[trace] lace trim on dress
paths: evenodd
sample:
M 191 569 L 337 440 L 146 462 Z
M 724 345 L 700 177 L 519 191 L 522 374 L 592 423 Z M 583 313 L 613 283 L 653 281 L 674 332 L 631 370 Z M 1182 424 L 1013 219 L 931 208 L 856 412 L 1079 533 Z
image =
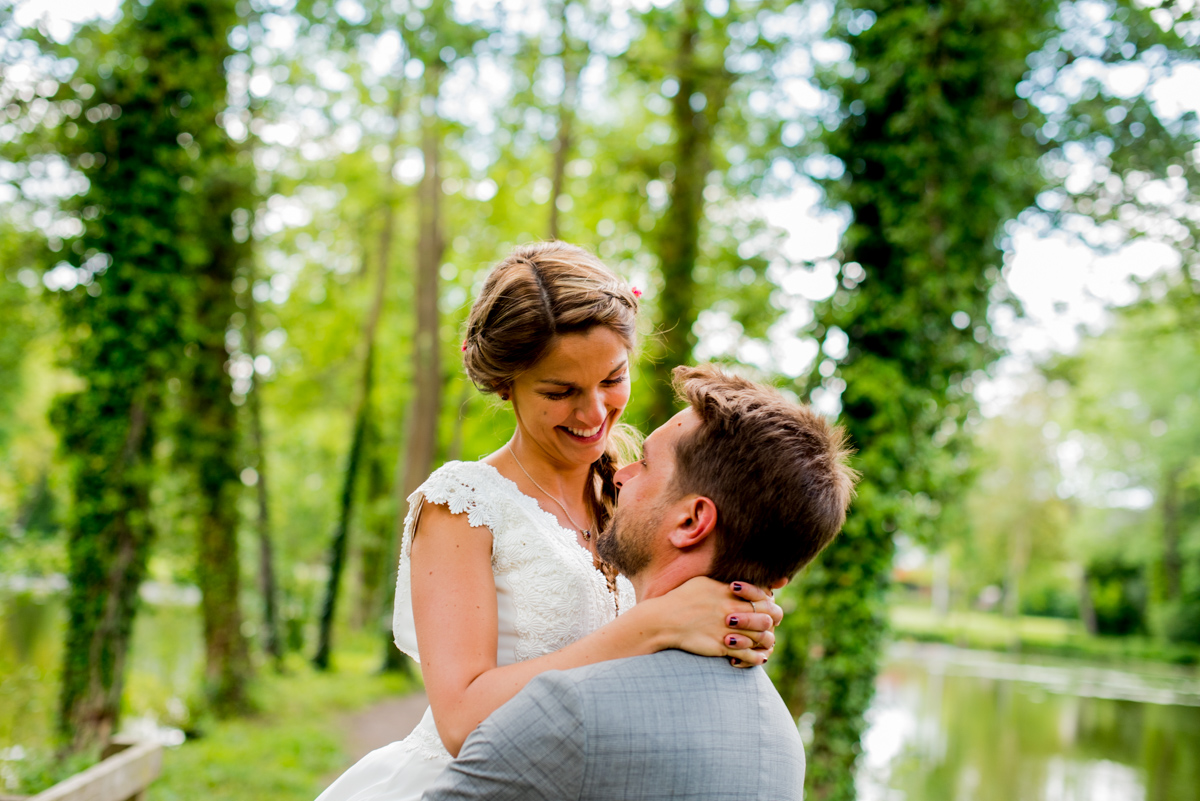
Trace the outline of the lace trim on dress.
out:
M 452 757 L 448 752 L 434 727 L 429 727 L 419 724 L 405 739 L 404 743 L 413 745 L 413 750 L 423 759 L 448 763 L 452 761 Z
M 591 552 L 578 544 L 575 533 L 566 529 L 534 499 L 521 493 L 517 485 L 485 462 L 450 462 L 438 470 L 409 498 L 409 511 L 405 521 L 397 579 L 394 627 L 396 646 L 419 662 L 414 627 L 412 623 L 410 555 L 412 540 L 423 501 L 446 505 L 452 514 L 466 513 L 471 526 L 486 526 L 493 536 L 492 563 L 498 592 L 511 600 L 516 641 L 513 653 L 519 662 L 558 650 L 595 630 L 615 618 L 617 599 L 609 591 L 605 578 L 593 565 Z M 618 584 L 621 610 L 633 606 L 633 589 L 623 577 Z

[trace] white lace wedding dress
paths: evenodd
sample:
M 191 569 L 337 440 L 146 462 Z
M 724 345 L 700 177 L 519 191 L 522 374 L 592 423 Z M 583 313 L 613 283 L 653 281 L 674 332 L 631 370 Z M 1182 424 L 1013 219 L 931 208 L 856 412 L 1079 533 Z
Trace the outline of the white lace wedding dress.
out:
M 485 462 L 447 462 L 411 495 L 402 539 L 393 624 L 396 646 L 419 662 L 412 608 L 409 552 L 422 500 L 448 507 L 453 514 L 466 513 L 472 526 L 486 526 L 493 534 L 492 563 L 498 602 L 498 641 L 497 664 L 501 666 L 547 654 L 568 645 L 615 618 L 618 606 L 602 574 L 594 568 L 591 554 L 578 544 L 575 532 L 565 529 L 532 498 L 521 493 L 515 484 Z M 409 736 L 370 753 L 338 778 L 317 801 L 417 801 L 451 760 L 437 732 L 430 708 Z M 634 589 L 624 577 L 618 577 L 619 609 L 623 611 L 634 605 Z

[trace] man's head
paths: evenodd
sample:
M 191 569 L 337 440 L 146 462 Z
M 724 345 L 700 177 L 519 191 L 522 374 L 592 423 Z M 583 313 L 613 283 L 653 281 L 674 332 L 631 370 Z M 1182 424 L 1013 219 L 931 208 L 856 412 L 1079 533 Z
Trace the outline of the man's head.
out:
M 623 468 L 615 477 L 621 490 L 614 519 L 596 543 L 601 556 L 636 581 L 649 571 L 659 573 L 659 591 L 699 574 L 722 581 L 743 580 L 765 586 L 778 586 L 815 557 L 836 536 L 843 524 L 857 474 L 848 467 L 844 431 L 807 407 L 794 403 L 772 388 L 727 375 L 710 365 L 675 368 L 674 388 L 690 406 L 646 438 L 643 460 Z

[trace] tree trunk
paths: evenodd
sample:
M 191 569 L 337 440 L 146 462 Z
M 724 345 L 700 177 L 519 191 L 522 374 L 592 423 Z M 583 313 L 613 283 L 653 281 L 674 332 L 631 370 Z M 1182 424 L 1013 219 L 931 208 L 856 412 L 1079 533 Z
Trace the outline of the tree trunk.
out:
M 1015 619 L 1020 616 L 1020 584 L 1028 563 L 1029 537 L 1024 524 L 1019 524 L 1011 533 L 1008 544 L 1008 557 L 1006 572 L 1003 607 L 1003 613 L 1006 618 Z
M 350 451 L 344 476 L 339 518 L 330 544 L 329 555 L 330 571 L 319 624 L 319 641 L 313 664 L 322 671 L 329 668 L 332 643 L 332 632 L 341 580 L 348 548 L 349 530 L 353 510 L 354 492 L 366 434 L 370 424 L 375 342 L 385 296 L 393 221 L 392 206 L 390 202 L 385 206 L 384 227 L 373 301 L 364 330 L 364 345 L 363 372 L 360 382 Z
M 931 599 L 934 612 L 939 618 L 944 618 L 948 615 L 950 607 L 950 577 L 951 561 L 949 552 L 944 550 L 935 556 L 933 562 L 933 576 L 932 595 Z
M 384 509 L 390 503 L 391 489 L 384 463 L 381 436 L 376 415 L 371 420 L 364 445 L 367 465 L 365 508 L 361 528 L 363 534 L 359 546 L 359 575 L 357 603 L 352 622 L 358 628 L 374 624 L 382 610 L 383 586 L 387 573 L 386 564 L 390 531 L 390 517 Z
M 91 278 L 99 292 L 60 292 L 64 340 L 71 368 L 87 389 L 58 401 L 53 416 L 67 459 L 73 504 L 68 530 L 69 583 L 68 622 L 63 659 L 58 727 L 68 751 L 101 745 L 117 726 L 131 634 L 151 542 L 150 491 L 156 472 L 153 456 L 154 433 L 167 374 L 181 361 L 183 299 L 193 288 L 193 257 L 207 211 L 204 194 L 183 189 L 184 182 L 203 180 L 229 141 L 213 121 L 226 102 L 223 62 L 230 52 L 226 31 L 238 22 L 232 0 L 190 5 L 177 0 L 160 0 L 117 22 L 112 36 L 123 54 L 101 80 L 97 57 L 82 55 L 79 76 L 98 88 L 94 96 L 84 99 L 77 137 L 63 142 L 64 154 L 99 153 L 94 167 L 84 168 L 88 184 L 78 202 L 103 210 L 62 252 L 78 266 L 77 254 L 91 252 L 111 256 L 107 270 Z M 180 141 L 183 134 L 206 139 L 201 159 L 180 159 Z M 120 108 L 121 114 L 91 122 L 93 108 Z M 189 95 L 188 105 L 164 100 Z M 144 69 L 121 66 L 146 61 Z
M 415 389 L 408 420 L 402 468 L 397 471 L 397 515 L 392 554 L 399 555 L 407 510 L 407 498 L 431 472 L 436 449 L 442 385 L 439 345 L 439 270 L 444 247 L 440 205 L 441 189 L 439 176 L 440 126 L 436 106 L 444 66 L 438 60 L 426 64 L 424 93 L 421 101 L 422 117 L 422 147 L 425 171 L 419 187 L 416 295 L 416 328 L 413 341 L 413 372 Z M 404 669 L 405 662 L 395 647 L 390 632 L 386 636 L 383 670 Z M 389 564 L 390 586 L 394 587 L 397 558 L 392 558 Z
M 564 85 L 558 107 L 558 120 L 559 126 L 552 166 L 552 188 L 550 197 L 549 240 L 559 239 L 559 200 L 562 196 L 565 176 L 565 169 L 572 141 L 571 134 L 576 99 L 578 78 L 580 70 L 571 49 L 567 17 L 568 2 L 564 0 L 560 8 L 561 40 L 561 63 L 563 71 Z
M 1099 634 L 1098 622 L 1096 617 L 1087 568 L 1085 564 L 1080 571 L 1080 612 L 1082 621 L 1088 634 L 1095 636 Z
M 264 650 L 271 657 L 276 671 L 282 670 L 284 644 L 281 636 L 278 609 L 278 590 L 276 578 L 273 539 L 270 522 L 265 440 L 262 421 L 261 384 L 256 376 L 248 400 L 252 444 L 257 470 L 256 497 L 256 530 L 259 548 L 258 580 L 263 606 Z M 246 331 L 247 350 L 252 359 L 259 355 L 258 332 L 260 322 L 257 312 L 257 305 L 251 292 L 247 292 L 248 301 Z M 249 283 L 254 286 L 253 274 Z
M 699 17 L 702 12 L 699 0 L 684 0 L 679 26 L 675 71 L 679 89 L 672 100 L 671 120 L 675 132 L 674 171 L 669 190 L 670 202 L 656 234 L 663 288 L 657 299 L 658 313 L 655 328 L 661 336 L 654 354 L 652 392 L 648 426 L 653 427 L 662 424 L 676 412 L 676 400 L 671 385 L 671 370 L 677 365 L 690 362 L 696 341 L 692 330 L 698 316 L 695 270 L 700 247 L 700 224 L 704 209 L 703 189 L 711 164 L 711 120 L 715 119 L 725 94 L 696 60 L 700 36 Z M 700 111 L 693 108 L 693 96 L 706 97 L 706 104 Z
M 806 777 L 806 796 L 814 801 L 849 801 L 854 798 L 857 763 L 886 630 L 886 600 L 894 553 L 893 535 L 903 521 L 909 536 L 935 535 L 939 521 L 905 499 L 925 496 L 944 505 L 955 501 L 968 483 L 958 455 L 966 453 L 961 439 L 934 446 L 936 432 L 949 418 L 962 425 L 971 409 L 969 388 L 959 383 L 996 356 L 987 338 L 946 324 L 957 309 L 985 321 L 993 266 L 1003 260 L 996 235 L 1012 209 L 1026 208 L 1045 184 L 1034 166 L 1039 153 L 1014 114 L 1015 88 L 1028 68 L 1026 59 L 1044 37 L 1051 6 L 1038 3 L 1018 17 L 990 4 L 899 2 L 877 6 L 878 21 L 864 31 L 836 22 L 833 29 L 848 43 L 853 66 L 870 81 L 821 77 L 826 87 L 839 92 L 845 116 L 821 137 L 829 152 L 847 166 L 843 176 L 823 182 L 830 205 L 844 204 L 853 213 L 836 258 L 843 264 L 859 263 L 866 278 L 850 287 L 848 281 L 816 308 L 815 333 L 824 338 L 836 327 L 850 340 L 833 376 L 812 375 L 803 390 L 819 386 L 830 400 L 838 399 L 862 477 L 843 532 L 797 582 L 797 591 L 813 617 L 806 681 L 807 711 L 816 718 Z M 1001 175 L 997 163 L 1024 165 Z
M 1180 551 L 1180 542 L 1183 525 L 1181 509 L 1181 491 L 1180 484 L 1184 469 L 1183 465 L 1176 465 L 1167 471 L 1163 490 L 1161 511 L 1162 517 L 1163 543 L 1162 570 L 1165 600 L 1171 603 L 1180 600 L 1183 563 Z
M 415 388 L 413 410 L 410 416 L 403 476 L 405 498 L 425 479 L 431 470 L 436 449 L 442 379 L 440 362 L 438 297 L 439 293 L 439 269 L 444 247 L 444 236 L 441 225 L 439 162 L 440 158 L 440 129 L 436 106 L 443 67 L 438 63 L 427 65 L 425 94 L 423 98 L 422 147 L 425 171 L 419 189 L 418 217 L 419 231 L 417 259 L 417 327 L 415 332 L 413 369 Z
M 95 394 L 73 396 L 65 405 L 63 432 L 69 451 L 75 455 L 72 486 L 76 506 L 68 541 L 69 565 L 68 625 L 61 680 L 59 729 L 68 751 L 79 751 L 103 745 L 113 733 L 119 717 L 128 648 L 138 601 L 138 588 L 145 575 L 149 544 L 153 533 L 147 519 L 152 438 L 148 429 L 154 395 L 143 387 L 124 382 L 124 386 L 108 386 L 100 403 Z M 125 412 L 106 419 L 88 412 L 100 407 Z
M 197 278 L 197 296 L 193 309 L 197 355 L 189 377 L 189 419 L 183 424 L 182 449 L 186 462 L 194 467 L 199 490 L 198 537 L 198 570 L 206 656 L 205 691 L 215 712 L 220 715 L 238 714 L 248 707 L 246 683 L 251 672 L 247 645 L 241 630 L 238 498 L 241 492 L 237 410 L 230 398 L 232 387 L 227 371 L 226 330 L 237 307 L 232 285 L 246 248 L 233 240 L 231 215 L 239 200 L 239 187 L 225 177 L 217 176 L 207 188 L 208 212 L 203 235 L 209 248 L 209 260 Z

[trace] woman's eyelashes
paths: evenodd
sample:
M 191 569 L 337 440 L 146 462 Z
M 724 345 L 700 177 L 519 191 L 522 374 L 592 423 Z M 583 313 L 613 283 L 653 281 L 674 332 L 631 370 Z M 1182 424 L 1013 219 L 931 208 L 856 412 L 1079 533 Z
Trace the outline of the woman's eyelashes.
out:
M 562 400 L 568 398 L 576 392 L 575 388 L 569 388 L 560 392 L 545 392 L 539 393 L 545 398 L 549 400 Z M 601 382 L 601 386 L 608 387 L 616 386 L 625 382 L 628 378 L 627 373 L 622 375 L 607 379 Z

